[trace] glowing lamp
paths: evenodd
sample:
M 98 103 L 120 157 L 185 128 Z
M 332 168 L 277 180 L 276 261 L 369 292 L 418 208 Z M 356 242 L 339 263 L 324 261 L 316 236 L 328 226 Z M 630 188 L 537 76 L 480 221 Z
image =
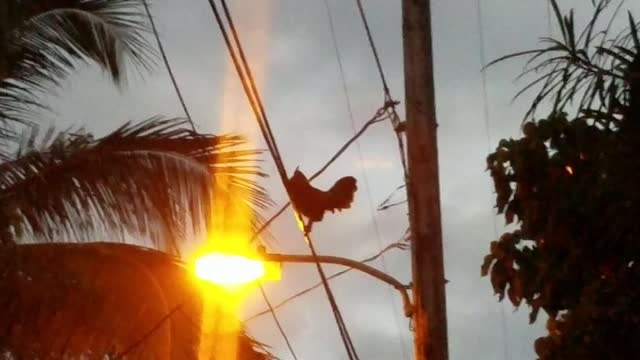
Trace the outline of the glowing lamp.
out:
M 243 285 L 255 282 L 261 280 L 266 280 L 275 281 L 280 279 L 280 269 L 279 264 L 264 261 L 239 255 L 223 253 L 208 253 L 195 260 L 195 274 L 199 279 L 225 287 L 230 287 Z

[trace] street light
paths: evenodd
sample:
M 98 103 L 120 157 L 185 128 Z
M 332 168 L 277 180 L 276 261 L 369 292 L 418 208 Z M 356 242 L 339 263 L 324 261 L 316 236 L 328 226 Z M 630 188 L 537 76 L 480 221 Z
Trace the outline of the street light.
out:
M 209 253 L 198 258 L 195 262 L 195 274 L 201 279 L 225 287 L 233 287 L 264 280 L 279 280 L 280 274 L 280 263 L 313 263 L 318 262 L 345 266 L 353 268 L 385 282 L 399 291 L 402 297 L 404 312 L 407 317 L 412 317 L 414 309 L 407 291 L 412 287 L 404 284 L 395 278 L 379 270 L 360 262 L 347 258 L 332 256 L 321 256 L 290 254 L 281 254 L 267 253 L 262 247 L 256 256 L 248 256 L 226 253 Z
M 198 258 L 195 262 L 195 273 L 198 278 L 216 284 L 227 286 L 239 285 L 256 281 L 262 279 L 265 274 L 265 267 L 262 261 L 237 255 L 218 253 L 211 253 Z
M 226 252 L 212 252 L 203 255 L 197 258 L 194 263 L 194 273 L 199 279 L 227 288 L 232 288 L 260 281 L 275 281 L 280 279 L 280 269 L 279 264 L 266 261 L 257 257 L 246 255 L 235 254 Z

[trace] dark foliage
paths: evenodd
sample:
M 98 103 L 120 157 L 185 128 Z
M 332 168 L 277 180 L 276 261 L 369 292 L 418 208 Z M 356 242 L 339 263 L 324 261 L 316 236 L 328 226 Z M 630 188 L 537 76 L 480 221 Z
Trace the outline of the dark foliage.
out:
M 144 38 L 147 20 L 142 0 L 1 0 L 0 5 L 0 300 L 0 356 L 5 358 L 8 350 L 16 359 L 46 359 L 79 358 L 104 359 L 105 354 L 117 354 L 135 344 L 125 359 L 195 359 L 201 338 L 202 295 L 181 262 L 174 257 L 198 231 L 220 226 L 221 219 L 210 219 L 214 207 L 252 216 L 252 225 L 257 226 L 263 221 L 256 212 L 270 201 L 254 179 L 262 175 L 252 163 L 258 151 L 244 149 L 244 140 L 236 135 L 212 136 L 190 131 L 183 120 L 154 118 L 137 124 L 127 124 L 99 140 L 89 134 L 51 131 L 39 137 L 35 111 L 47 108 L 38 97 L 60 83 L 82 63 L 95 63 L 107 72 L 116 84 L 124 84 L 128 65 L 145 69 L 153 64 L 153 52 Z M 241 329 L 230 333 L 207 334 L 215 342 L 238 342 L 239 359 L 258 360 L 269 358 Z M 118 242 L 136 239 L 167 253 L 122 244 L 88 243 L 98 238 Z M 169 319 L 155 331 L 148 333 L 162 318 Z M 219 313 L 219 318 L 234 321 L 234 315 Z
M 269 205 L 268 195 L 254 181 L 251 176 L 262 176 L 259 170 L 251 164 L 257 151 L 238 149 L 244 142 L 239 136 L 220 136 L 202 135 L 189 130 L 181 120 L 165 120 L 156 118 L 134 125 L 128 124 L 102 138 L 95 140 L 88 135 L 49 132 L 37 147 L 34 133 L 25 138 L 25 142 L 14 159 L 0 164 L 0 229 L 3 241 L 88 241 L 100 235 L 113 240 L 125 241 L 127 235 L 134 235 L 139 240 L 146 240 L 165 251 L 177 254 L 181 245 L 185 243 L 188 231 L 206 230 L 214 205 L 250 209 L 241 213 L 254 214 L 253 225 L 258 228 L 262 220 L 255 210 Z
M 125 359 L 197 359 L 202 337 L 201 328 L 203 306 L 216 307 L 208 310 L 222 326 L 205 333 L 206 343 L 237 342 L 237 360 L 267 360 L 269 355 L 256 349 L 263 346 L 246 335 L 238 323 L 233 331 L 224 329 L 239 320 L 224 307 L 225 292 L 213 288 L 208 290 L 220 303 L 204 302 L 202 288 L 182 261 L 159 251 L 124 244 L 102 243 L 85 244 L 43 244 L 21 245 L 0 252 L 0 301 L 3 311 L 0 315 L 0 349 L 10 352 L 19 359 L 76 359 L 80 358 L 102 360 L 105 354 L 119 355 L 126 352 Z
M 541 359 L 631 359 L 640 357 L 640 345 L 634 339 L 640 336 L 640 221 L 640 97 L 640 45 L 638 30 L 632 16 L 628 14 L 629 28 L 611 40 L 607 38 L 608 31 L 595 31 L 596 21 L 610 1 L 595 4 L 595 16 L 581 36 L 575 37 L 572 14 L 562 18 L 556 2 L 551 1 L 562 26 L 563 40 L 544 40 L 553 44 L 550 48 L 522 53 L 533 54 L 531 61 L 540 60 L 541 82 L 543 88 L 534 101 L 530 116 L 544 98 L 552 98 L 553 110 L 547 118 L 525 122 L 521 139 L 501 140 L 495 152 L 488 156 L 487 164 L 495 185 L 497 210 L 516 228 L 491 243 L 491 252 L 485 258 L 481 274 L 490 276 L 492 285 L 501 300 L 506 296 L 515 307 L 523 302 L 531 307 L 530 320 L 535 321 L 541 308 L 548 316 L 548 335 L 537 340 L 534 347 Z M 578 116 L 570 117 L 563 110 L 570 105 L 578 107 Z M 593 40 L 596 35 L 604 38 L 594 45 Z
M 122 83 L 126 76 L 126 63 L 145 69 L 153 64 L 153 52 L 144 38 L 147 28 L 146 15 L 142 7 L 142 0 L 2 0 L 0 4 L 0 120 L 1 124 L 0 139 L 11 140 L 20 136 L 15 131 L 16 125 L 37 123 L 32 110 L 46 106 L 39 100 L 39 95 L 61 82 L 83 62 L 92 62 L 103 68 L 116 83 Z

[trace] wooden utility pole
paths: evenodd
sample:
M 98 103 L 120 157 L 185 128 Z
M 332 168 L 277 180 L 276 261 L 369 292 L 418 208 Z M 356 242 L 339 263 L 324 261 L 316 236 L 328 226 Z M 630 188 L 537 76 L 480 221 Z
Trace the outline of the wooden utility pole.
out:
M 402 9 L 405 83 L 406 129 L 409 175 L 407 190 L 409 206 L 412 248 L 413 294 L 414 298 L 415 360 L 448 360 L 445 290 L 439 187 L 438 160 L 433 73 L 430 0 L 402 0 Z

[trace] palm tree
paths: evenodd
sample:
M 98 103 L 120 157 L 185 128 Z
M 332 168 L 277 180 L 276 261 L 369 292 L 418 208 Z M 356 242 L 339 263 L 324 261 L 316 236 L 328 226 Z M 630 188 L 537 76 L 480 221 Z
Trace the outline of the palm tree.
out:
M 0 271 L 8 278 L 0 282 L 0 302 L 4 309 L 0 331 L 0 350 L 9 350 L 17 359 L 104 359 L 104 354 L 111 354 L 110 358 L 143 359 L 197 359 L 204 343 L 237 342 L 237 360 L 265 360 L 269 355 L 254 349 L 262 346 L 245 334 L 239 324 L 228 324 L 238 321 L 235 315 L 225 313 L 224 307 L 217 306 L 207 311 L 225 322 L 214 332 L 201 330 L 203 306 L 212 306 L 204 303 L 200 285 L 193 282 L 193 277 L 180 260 L 161 252 L 125 244 L 103 243 L 84 244 L 37 244 L 23 245 L 1 253 Z M 200 342 L 202 337 L 209 337 L 213 340 Z
M 243 149 L 244 141 L 237 135 L 216 136 L 200 134 L 187 129 L 183 120 L 153 118 L 138 124 L 126 124 L 103 138 L 95 139 L 89 134 L 49 131 L 39 136 L 33 109 L 47 107 L 37 99 L 41 93 L 56 85 L 81 62 L 94 62 L 108 72 L 116 84 L 123 84 L 126 62 L 146 70 L 153 62 L 153 52 L 145 42 L 146 22 L 141 0 L 6 0 L 0 2 L 0 143 L 0 237 L 0 301 L 7 310 L 0 318 L 0 349 L 20 358 L 87 356 L 100 359 L 108 349 L 117 354 L 135 345 L 126 358 L 193 358 L 199 334 L 194 331 L 193 322 L 200 315 L 201 295 L 185 278 L 186 274 L 176 257 L 187 237 L 212 226 L 210 216 L 214 204 L 242 208 L 245 214 L 253 214 L 252 223 L 256 227 L 262 222 L 256 211 L 270 203 L 267 195 L 251 177 L 263 175 L 250 163 L 259 151 Z M 240 342 L 239 359 L 264 359 L 267 355 L 254 349 L 257 344 L 241 331 L 230 335 Z M 133 237 L 163 252 L 115 243 L 89 243 L 99 235 L 114 242 L 124 242 Z M 166 329 L 160 327 L 148 335 L 143 333 L 144 326 L 154 324 L 161 314 L 168 316 Z M 122 326 L 122 319 L 139 322 L 138 327 Z M 188 316 L 176 319 L 175 309 Z
M 38 98 L 39 94 L 58 84 L 82 62 L 93 62 L 108 72 L 116 84 L 122 84 L 126 77 L 126 63 L 138 69 L 149 69 L 154 62 L 154 52 L 144 37 L 147 30 L 146 14 L 142 9 L 142 0 L 2 0 L 0 4 L 0 120 L 2 124 L 0 138 L 5 141 L 14 139 L 21 134 L 13 130 L 15 125 L 34 124 L 34 108 L 46 107 Z
M 240 208 L 232 213 L 255 214 L 270 203 L 267 194 L 249 176 L 262 175 L 250 162 L 258 152 L 254 150 L 235 150 L 243 141 L 240 137 L 203 135 L 185 128 L 183 120 L 154 118 L 135 125 L 128 124 L 102 138 L 94 139 L 89 135 L 47 132 L 39 142 L 34 130 L 25 140 L 14 158 L 0 164 L 0 205 L 1 273 L 7 274 L 0 282 L 0 301 L 9 310 L 0 317 L 0 327 L 6 332 L 0 338 L 0 348 L 27 358 L 53 352 L 78 355 L 89 349 L 98 353 L 108 347 L 120 351 L 139 338 L 144 340 L 128 358 L 147 358 L 152 350 L 173 358 L 193 358 L 200 334 L 193 324 L 200 314 L 202 296 L 176 257 L 188 233 L 196 233 L 211 226 L 208 215 L 216 204 Z M 86 242 L 99 234 L 117 243 L 131 238 L 144 239 L 162 252 L 116 243 L 64 244 L 59 241 Z M 244 334 L 236 334 L 244 350 L 238 359 L 264 358 L 265 354 L 254 351 L 254 342 Z M 144 333 L 167 314 L 172 315 L 164 330 L 146 340 Z M 123 328 L 119 321 L 133 318 L 139 319 L 135 327 Z M 252 225 L 257 228 L 263 219 L 256 215 Z M 181 309 L 181 316 L 170 313 L 178 305 Z M 93 321 L 82 322 L 88 313 Z M 60 336 L 72 338 L 63 342 Z
M 588 23 L 581 31 L 577 29 L 573 9 L 566 16 L 562 13 L 557 0 L 549 0 L 560 31 L 560 38 L 543 37 L 540 42 L 543 46 L 536 49 L 523 51 L 500 57 L 486 66 L 491 66 L 506 60 L 528 56 L 524 71 L 519 77 L 534 76 L 536 77 L 517 93 L 515 98 L 537 88 L 533 101 L 525 116 L 525 120 L 535 118 L 537 108 L 547 100 L 551 100 L 551 114 L 566 112 L 573 108 L 579 116 L 592 117 L 604 126 L 617 125 L 616 115 L 624 111 L 624 104 L 636 100 L 630 92 L 631 82 L 637 81 L 640 64 L 640 39 L 638 33 L 640 26 L 631 13 L 626 14 L 628 27 L 616 34 L 612 34 L 614 21 L 622 8 L 624 1 L 619 2 L 610 19 L 606 19 L 606 27 L 599 28 L 606 10 L 613 4 L 611 0 L 592 1 L 594 12 Z
M 262 218 L 256 213 L 270 204 L 266 192 L 248 176 L 264 175 L 251 163 L 260 151 L 236 149 L 245 143 L 240 136 L 229 135 L 223 136 L 203 135 L 186 128 L 184 120 L 154 118 L 135 124 L 126 124 L 104 137 L 95 139 L 89 134 L 48 131 L 39 142 L 36 130 L 31 130 L 13 158 L 0 163 L 0 215 L 0 241 L 6 244 L 15 242 L 86 241 L 100 235 L 115 241 L 125 241 L 132 236 L 168 253 L 179 255 L 181 246 L 189 232 L 194 233 L 210 228 L 210 216 L 215 204 L 243 208 L 236 211 L 254 215 L 252 222 L 255 229 L 261 224 Z

